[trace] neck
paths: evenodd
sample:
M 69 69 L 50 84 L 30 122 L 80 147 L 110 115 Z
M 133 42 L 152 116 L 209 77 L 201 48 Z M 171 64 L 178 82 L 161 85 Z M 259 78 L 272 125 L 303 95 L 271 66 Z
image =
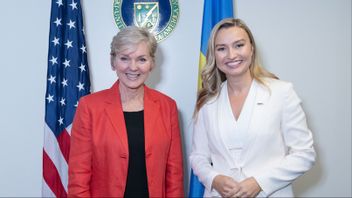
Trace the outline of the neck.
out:
M 251 85 L 253 79 L 250 74 L 250 72 L 247 72 L 246 74 L 239 77 L 227 78 L 228 84 L 228 90 L 230 94 L 239 95 L 243 93 L 247 93 Z
M 135 89 L 131 89 L 120 87 L 119 92 L 120 90 L 121 101 L 124 102 L 132 100 L 134 100 L 138 99 L 143 98 L 144 92 L 144 87 L 142 87 Z
M 144 109 L 144 101 L 143 103 L 144 95 L 144 87 L 142 86 L 136 89 L 131 89 L 123 87 L 120 86 L 119 91 L 120 89 L 120 94 L 123 111 L 139 111 Z

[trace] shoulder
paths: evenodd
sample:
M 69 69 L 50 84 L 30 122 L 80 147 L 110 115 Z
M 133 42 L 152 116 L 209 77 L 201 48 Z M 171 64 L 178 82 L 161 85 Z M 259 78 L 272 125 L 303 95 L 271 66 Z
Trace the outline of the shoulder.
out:
M 172 98 L 169 96 L 165 94 L 160 91 L 150 88 L 146 86 L 146 90 L 145 88 L 146 93 L 145 97 L 149 97 L 147 98 L 150 99 L 154 101 L 157 101 L 163 105 L 176 105 L 176 101 Z
M 274 93 L 286 93 L 291 90 L 293 89 L 293 85 L 291 82 L 277 79 L 269 78 L 263 78 L 264 85 L 259 83 L 262 86 L 259 86 L 265 89 L 269 89 L 269 92 Z
M 78 105 L 76 110 L 75 117 L 86 117 L 86 119 L 93 119 L 96 117 L 100 117 L 104 111 L 104 110 L 106 106 L 106 101 L 105 103 L 108 94 L 108 90 L 103 90 L 101 91 L 100 91 L 83 96 L 79 99 Z
M 200 109 L 200 111 L 209 111 L 216 110 L 219 103 L 220 103 L 224 100 L 222 99 L 227 97 L 227 81 L 224 81 L 221 85 L 221 86 L 218 93 L 207 100 L 207 101 Z
M 111 90 L 110 89 L 107 89 L 103 90 L 93 93 L 86 95 L 80 98 L 80 102 L 84 101 L 86 103 L 92 103 L 101 101 L 105 99 L 111 92 Z
M 278 79 L 268 78 L 263 78 L 263 80 L 265 84 L 266 85 L 271 88 L 280 89 L 282 89 L 292 86 L 292 83 L 290 82 Z
M 97 111 L 105 107 L 107 103 L 111 103 L 111 98 L 116 98 L 112 95 L 116 94 L 117 95 L 118 94 L 117 90 L 116 93 L 115 93 L 112 88 L 108 89 L 107 89 L 95 92 L 85 96 L 81 97 L 79 101 L 79 107 L 84 108 L 93 109 L 91 110 Z
M 262 89 L 265 87 L 264 89 L 268 90 L 269 95 L 273 98 L 275 98 L 288 102 L 292 101 L 296 101 L 300 102 L 301 100 L 299 96 L 297 94 L 292 83 L 288 81 L 280 80 L 276 79 L 266 78 L 265 80 L 264 78 L 265 85 L 261 85 Z M 265 86 L 266 84 L 266 88 Z
M 160 115 L 162 120 L 172 120 L 169 118 L 174 117 L 178 118 L 178 110 L 177 106 L 176 101 L 169 96 L 161 92 L 154 89 L 148 88 L 150 87 L 145 86 L 144 101 L 144 109 L 148 109 L 152 110 L 147 112 L 154 114 L 156 113 Z

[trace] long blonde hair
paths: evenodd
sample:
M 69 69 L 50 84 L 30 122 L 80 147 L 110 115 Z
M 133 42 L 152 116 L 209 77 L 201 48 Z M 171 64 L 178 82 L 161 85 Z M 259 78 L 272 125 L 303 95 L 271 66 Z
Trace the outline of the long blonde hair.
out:
M 255 41 L 253 36 L 250 30 L 246 24 L 240 19 L 226 18 L 217 23 L 212 30 L 208 43 L 208 47 L 206 55 L 206 64 L 202 70 L 201 74 L 202 84 L 202 88 L 198 93 L 196 105 L 193 117 L 196 118 L 199 111 L 204 104 L 214 97 L 218 96 L 220 91 L 222 82 L 226 81 L 226 77 L 224 73 L 218 69 L 216 65 L 215 58 L 215 39 L 219 30 L 234 27 L 238 27 L 244 30 L 248 35 L 251 44 L 253 49 L 252 60 L 251 64 L 249 68 L 251 76 L 257 81 L 262 84 L 265 85 L 263 78 L 267 77 L 270 78 L 278 79 L 277 76 L 269 72 L 260 66 L 257 53 Z

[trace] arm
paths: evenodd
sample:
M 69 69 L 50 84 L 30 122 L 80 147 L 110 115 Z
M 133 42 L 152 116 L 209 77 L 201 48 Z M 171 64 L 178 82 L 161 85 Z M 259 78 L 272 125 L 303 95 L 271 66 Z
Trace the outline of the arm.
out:
M 198 113 L 197 117 L 194 121 L 192 143 L 192 150 L 189 158 L 191 166 L 195 174 L 204 186 L 211 192 L 213 181 L 216 176 L 221 174 L 219 172 L 215 171 L 211 165 L 211 159 L 208 144 L 207 128 L 205 120 L 205 114 L 202 108 Z
M 171 108 L 171 143 L 167 161 L 166 174 L 166 197 L 185 197 L 184 191 L 183 180 L 183 159 L 181 142 L 179 125 L 177 107 L 174 101 Z
M 193 170 L 195 174 L 205 187 L 211 192 L 214 188 L 222 197 L 231 197 L 237 193 L 239 189 L 239 183 L 231 177 L 222 174 L 214 170 L 211 164 L 211 160 L 209 147 L 208 142 L 208 136 L 207 132 L 208 128 L 205 117 L 206 117 L 204 110 L 201 109 L 194 123 L 193 137 L 192 144 L 192 151 L 190 157 L 191 165 Z
M 286 186 L 293 182 L 298 177 L 303 174 L 311 168 L 315 161 L 315 152 L 313 146 L 313 140 L 311 132 L 307 126 L 305 114 L 300 104 L 301 102 L 299 98 L 293 89 L 291 83 L 285 93 L 281 121 L 281 130 L 285 144 L 288 150 L 286 156 L 276 164 L 256 175 L 253 176 L 262 189 L 264 193 L 268 196 L 277 190 Z
M 71 133 L 71 141 L 69 161 L 69 172 L 68 197 L 90 197 L 90 193 L 91 167 L 92 154 L 91 141 L 91 121 L 87 107 L 83 100 L 80 100 L 78 107 L 76 111 Z

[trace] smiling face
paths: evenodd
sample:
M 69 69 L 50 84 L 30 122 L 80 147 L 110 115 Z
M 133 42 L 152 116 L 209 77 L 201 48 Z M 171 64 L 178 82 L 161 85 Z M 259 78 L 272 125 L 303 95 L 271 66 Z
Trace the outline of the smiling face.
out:
M 223 28 L 218 31 L 215 40 L 215 58 L 216 66 L 225 74 L 227 78 L 233 78 L 242 77 L 246 75 L 250 75 L 249 68 L 252 62 L 253 48 L 251 44 L 250 40 L 246 31 L 239 27 L 229 27 L 227 28 Z
M 146 81 L 149 74 L 154 65 L 153 59 L 150 55 L 148 46 L 145 42 L 141 42 L 134 46 L 129 47 L 119 53 L 117 53 L 113 60 L 112 65 L 112 69 L 116 72 L 119 79 L 121 88 L 129 90 L 143 89 L 144 82 Z

